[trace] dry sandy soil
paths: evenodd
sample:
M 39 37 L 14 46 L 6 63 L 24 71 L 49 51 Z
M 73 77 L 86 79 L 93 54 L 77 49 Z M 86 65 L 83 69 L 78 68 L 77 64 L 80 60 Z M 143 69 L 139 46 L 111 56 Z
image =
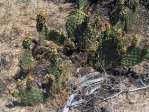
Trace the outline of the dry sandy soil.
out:
M 34 37 L 34 38 L 38 38 L 38 34 L 36 30 L 36 21 L 35 21 L 38 10 L 43 9 L 47 11 L 48 13 L 47 23 L 51 28 L 58 29 L 65 33 L 65 24 L 66 18 L 69 13 L 72 9 L 72 4 L 68 3 L 62 4 L 64 3 L 55 4 L 55 3 L 44 0 L 0 0 L 0 27 L 1 25 L 0 32 L 0 76 L 4 79 L 6 84 L 10 86 L 14 84 L 14 80 L 12 80 L 14 76 L 18 73 L 20 69 L 19 66 L 19 61 L 21 53 L 22 46 L 21 45 L 23 40 L 27 34 L 31 33 Z M 144 91 L 142 92 L 134 93 L 129 96 L 131 101 L 131 103 L 128 101 L 125 95 L 121 95 L 117 98 L 107 102 L 112 108 L 113 112 L 149 112 L 149 96 L 148 91 Z M 38 106 L 32 107 L 26 107 L 22 106 L 17 103 L 15 103 L 16 99 L 11 96 L 8 92 L 6 88 L 6 86 L 2 81 L 0 78 L 0 112 L 55 112 L 59 110 L 51 110 L 49 105 L 47 104 L 44 105 L 42 104 Z M 149 36 L 149 20 L 144 19 L 143 21 L 138 21 L 138 23 L 142 22 L 141 26 L 138 27 L 144 28 L 139 30 L 142 36 L 144 37 L 144 32 L 147 39 Z M 145 15 L 140 15 L 139 17 Z M 136 32 L 135 29 L 134 32 Z M 58 111 L 61 112 L 61 110 Z M 146 25 L 144 24 L 147 23 Z

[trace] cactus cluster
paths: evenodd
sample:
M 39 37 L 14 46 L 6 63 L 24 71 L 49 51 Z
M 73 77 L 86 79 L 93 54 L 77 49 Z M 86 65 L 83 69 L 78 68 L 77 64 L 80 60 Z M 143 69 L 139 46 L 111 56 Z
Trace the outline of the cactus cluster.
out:
M 27 77 L 31 70 L 33 70 L 33 66 L 34 66 L 32 61 L 34 60 L 38 61 L 36 62 L 38 63 L 44 59 L 50 62 L 50 64 L 48 67 L 48 73 L 50 74 L 54 74 L 56 78 L 56 79 L 52 85 L 51 87 L 49 84 L 51 82 L 48 82 L 46 88 L 47 86 L 46 90 L 50 90 L 48 89 L 51 88 L 50 91 L 54 91 L 52 92 L 59 90 L 60 86 L 62 86 L 65 82 L 67 75 L 67 73 L 63 74 L 62 72 L 63 70 L 63 66 L 58 63 L 57 58 L 57 52 L 56 48 L 53 48 L 53 46 L 46 46 L 45 43 L 45 39 L 51 40 L 59 45 L 64 45 L 64 44 L 66 40 L 62 33 L 58 32 L 60 31 L 53 30 L 49 30 L 49 29 L 45 23 L 46 21 L 45 15 L 44 11 L 40 11 L 37 16 L 36 18 L 37 24 L 36 23 L 37 30 L 39 33 L 39 37 L 38 44 L 33 46 L 33 40 L 30 35 L 25 38 L 22 43 L 23 49 L 23 53 L 21 59 L 21 69 L 25 72 Z M 23 103 L 27 105 L 35 105 L 40 103 L 44 101 L 45 99 L 45 94 L 48 93 L 52 93 L 48 91 L 46 91 L 44 92 L 34 85 L 33 84 L 32 78 L 30 77 L 31 78 L 27 79 L 26 85 L 23 85 L 23 80 L 18 79 L 17 86 L 17 92 L 15 91 L 11 91 L 11 94 L 15 97 L 19 98 L 21 101 Z M 73 72 L 72 71 L 68 73 L 70 74 L 69 75 Z M 49 80 L 50 81 L 50 77 Z
M 119 0 L 121 1 L 117 1 L 117 3 L 112 11 L 110 15 L 110 21 L 112 25 L 117 25 L 121 28 L 126 32 L 130 31 L 130 29 L 135 21 L 136 16 L 136 12 L 139 2 L 138 0 L 130 0 L 132 1 L 126 0 Z
M 41 90 L 37 88 L 33 87 L 33 78 L 30 76 L 28 76 L 26 83 L 26 85 L 24 85 L 22 80 L 20 79 L 17 80 L 17 84 L 16 89 L 9 89 L 9 90 L 12 95 L 13 96 L 21 100 L 21 102 L 25 104 L 26 105 L 36 105 L 44 102 L 45 100 L 45 96 Z
M 71 73 L 74 71 L 74 67 L 73 66 L 70 62 L 66 61 L 63 60 L 59 58 L 55 55 L 53 55 L 53 57 L 48 61 L 50 61 L 50 65 L 47 67 L 49 75 L 48 78 L 49 78 L 48 83 L 47 82 L 48 88 L 46 90 L 47 94 L 50 95 L 59 91 L 62 86 L 63 88 L 70 77 Z
M 119 66 L 123 66 L 130 67 L 136 65 L 140 63 L 145 59 L 148 59 L 148 46 L 146 45 L 141 48 L 140 49 L 138 45 L 137 47 L 138 38 L 137 40 L 136 35 L 131 42 L 131 44 L 128 40 L 128 37 L 122 36 L 123 35 L 119 34 L 119 30 L 117 30 L 114 28 L 115 29 L 110 29 L 105 31 L 101 33 L 102 40 L 98 50 L 96 52 L 92 52 L 89 56 L 91 65 L 98 69 L 102 65 L 104 65 L 105 68 L 108 69 Z M 91 61 L 92 59 L 92 63 Z
M 149 48 L 148 44 L 141 48 L 136 45 L 138 41 L 136 38 L 132 39 L 128 38 L 126 33 L 129 31 L 136 15 L 136 11 L 138 4 L 138 0 L 118 0 L 110 16 L 110 23 L 99 19 L 99 16 L 91 19 L 90 13 L 86 14 L 83 10 L 83 8 L 86 4 L 88 0 L 77 0 L 77 2 L 79 9 L 74 11 L 70 12 L 66 21 L 66 26 L 67 36 L 63 34 L 57 30 L 53 30 L 49 28 L 46 24 L 46 14 L 44 11 L 40 11 L 37 15 L 36 20 L 37 22 L 36 27 L 39 34 L 39 39 L 36 46 L 32 47 L 33 39 L 29 36 L 25 38 L 22 44 L 23 48 L 23 54 L 21 60 L 21 69 L 26 73 L 27 77 L 30 77 L 28 75 L 33 68 L 32 59 L 34 59 L 38 64 L 43 61 L 46 61 L 46 71 L 48 75 L 48 80 L 44 81 L 45 86 L 46 84 L 44 92 L 39 89 L 40 88 L 34 87 L 33 81 L 31 77 L 27 79 L 26 85 L 23 87 L 22 80 L 18 80 L 17 85 L 18 91 L 9 90 L 14 97 L 20 98 L 22 102 L 29 105 L 33 105 L 45 101 L 45 94 L 49 96 L 59 91 L 61 87 L 65 87 L 65 85 L 70 77 L 75 68 L 71 62 L 63 55 L 69 56 L 74 53 L 82 52 L 88 56 L 87 64 L 89 64 L 96 69 L 100 68 L 102 64 L 106 69 L 110 69 L 114 67 L 121 66 L 126 66 L 128 67 L 133 66 L 141 62 L 145 59 L 149 60 Z M 58 45 L 62 48 L 63 52 L 58 51 L 56 47 L 51 44 L 45 44 L 45 40 L 49 41 L 53 41 L 54 44 Z
M 124 48 L 125 49 L 127 45 L 126 46 L 127 42 L 126 43 L 127 39 L 122 36 L 122 32 L 121 29 L 116 29 L 115 27 L 111 27 L 111 26 L 112 25 L 108 24 L 104 27 L 106 27 L 105 31 L 101 32 L 101 44 L 99 46 L 98 50 L 95 52 L 97 52 L 97 56 L 99 57 L 98 61 L 102 62 L 101 64 L 105 65 L 105 67 L 106 69 L 117 66 L 118 63 L 117 63 L 121 57 L 121 55 L 125 52 Z

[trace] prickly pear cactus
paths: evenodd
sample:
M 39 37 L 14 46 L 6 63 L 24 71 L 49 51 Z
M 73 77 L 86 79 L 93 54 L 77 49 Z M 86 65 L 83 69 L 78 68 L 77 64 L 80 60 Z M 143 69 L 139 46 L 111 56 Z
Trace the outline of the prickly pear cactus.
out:
M 126 66 L 128 67 L 133 66 L 142 62 L 145 58 L 146 55 L 147 57 L 147 51 L 148 47 L 145 45 L 142 49 L 137 46 L 139 36 L 138 38 L 138 35 L 135 35 L 135 36 L 131 42 L 131 46 L 127 48 L 127 49 L 121 60 L 121 65 Z
M 101 47 L 101 54 L 99 55 L 102 61 L 103 60 L 104 61 L 103 64 L 104 65 L 106 69 L 111 68 L 113 66 L 114 68 L 114 64 L 117 64 L 116 60 L 120 58 L 119 51 L 118 53 L 117 47 L 117 43 L 112 40 L 105 40 L 107 41 L 103 41 Z
M 19 79 L 18 78 L 16 89 L 17 87 L 18 91 L 16 93 L 15 90 L 12 92 L 11 93 L 13 96 L 20 99 L 22 103 L 24 103 L 26 105 L 31 105 L 29 106 L 40 104 L 38 103 L 43 103 L 45 101 L 45 97 L 42 91 L 36 87 L 33 87 L 33 79 L 30 75 L 26 82 L 26 85 L 23 85 L 23 81 Z
M 130 0 L 132 1 L 124 0 L 120 0 L 116 5 L 112 11 L 110 15 L 110 22 L 112 25 L 116 25 L 116 23 L 118 27 L 122 29 L 126 32 L 130 31 L 130 30 L 132 26 L 135 21 L 136 15 L 136 10 L 137 8 L 139 3 L 138 0 Z
M 23 53 L 21 59 L 21 66 L 22 70 L 26 73 L 30 71 L 32 68 L 33 67 L 31 63 L 32 56 L 32 52 L 31 51 L 30 46 L 32 42 L 31 37 L 29 36 L 25 38 L 22 44 L 22 45 L 24 49 L 23 48 Z
M 74 11 L 70 13 L 67 19 L 66 24 L 66 28 L 68 35 L 68 37 L 73 38 L 74 36 L 74 32 L 77 27 L 85 21 L 87 17 L 85 13 L 83 11 L 79 10 L 75 11 Z
M 22 70 L 26 73 L 28 73 L 32 68 L 33 67 L 31 62 L 32 54 L 30 49 L 24 49 L 24 51 L 22 55 L 21 62 L 21 66 Z
M 47 69 L 48 69 L 49 77 L 49 82 L 48 80 L 46 91 L 48 95 L 55 93 L 60 90 L 60 88 L 63 86 L 64 87 L 71 75 L 74 70 L 73 64 L 68 61 L 62 60 L 61 58 L 57 58 L 57 56 L 53 56 L 50 60 L 50 64 Z
M 41 32 L 44 25 L 45 25 L 46 19 L 46 11 L 42 10 L 40 11 L 39 11 L 36 17 L 36 28 L 38 32 Z
M 122 58 L 121 63 L 123 66 L 127 66 L 128 67 L 133 66 L 137 64 L 142 62 L 144 58 L 144 57 L 146 54 L 144 51 L 134 46 L 132 46 L 128 48 L 126 53 L 125 54 Z
M 90 23 L 84 22 L 84 23 L 77 27 L 75 31 L 75 37 L 76 47 L 81 50 L 89 51 L 92 50 L 96 51 L 96 50 L 98 46 L 98 44 L 96 34 L 96 30 Z
M 136 12 L 130 11 L 127 16 L 125 21 L 125 25 L 124 29 L 126 32 L 130 31 L 130 30 L 132 27 L 136 19 Z
M 103 65 L 104 65 L 105 68 L 108 69 L 112 67 L 118 66 L 119 65 L 119 61 L 121 58 L 122 54 L 126 51 L 127 43 L 127 42 L 123 36 L 122 38 L 122 31 L 117 30 L 113 28 L 108 27 L 107 26 L 106 31 L 105 31 L 101 33 L 101 44 L 98 49 L 96 54 L 98 58 L 96 59 L 97 63 L 99 62 Z
M 22 91 L 22 92 L 19 97 L 20 97 L 22 103 L 26 104 L 27 105 L 36 105 L 44 102 L 44 97 L 42 91 L 38 89 L 34 89 L 30 90 L 26 90 Z
M 88 0 L 76 0 L 77 5 L 79 9 L 83 9 L 86 4 L 87 4 Z
M 50 30 L 48 35 L 47 40 L 51 40 L 52 41 L 59 45 L 64 45 L 66 41 L 66 37 L 59 31 L 57 30 Z
M 46 35 L 47 31 L 46 33 L 46 27 L 42 27 L 42 29 L 40 33 L 39 34 L 39 38 L 38 42 L 40 46 L 44 46 L 45 44 Z

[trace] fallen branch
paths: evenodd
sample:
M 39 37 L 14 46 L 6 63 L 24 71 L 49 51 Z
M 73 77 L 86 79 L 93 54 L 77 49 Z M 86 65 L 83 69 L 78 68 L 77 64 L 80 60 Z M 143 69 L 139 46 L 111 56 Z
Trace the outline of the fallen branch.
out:
M 102 82 L 108 79 L 101 77 L 96 77 L 96 79 L 91 78 L 100 74 L 97 72 L 87 74 L 87 75 L 80 78 L 77 85 L 78 87 L 70 97 L 67 102 L 63 111 L 64 112 L 69 112 L 70 109 L 73 109 L 79 106 L 86 106 L 91 103 L 89 102 L 93 100 L 97 103 L 95 104 L 98 104 L 105 101 L 116 98 L 117 97 L 121 94 L 125 93 L 129 93 L 142 90 L 147 89 L 149 88 L 149 85 L 145 85 L 142 87 L 130 89 L 129 84 L 123 82 L 123 84 L 128 86 L 128 89 L 125 89 L 115 88 L 114 85 L 111 85 L 106 83 L 105 85 L 101 85 L 101 80 Z M 99 94 L 97 93 L 101 90 L 102 90 L 108 93 L 106 97 Z M 109 93 L 116 93 L 110 96 L 109 97 Z M 93 107 L 96 108 L 96 106 Z M 111 88 L 106 88 L 109 87 Z
M 105 79 L 102 77 L 99 78 L 91 80 L 89 80 L 80 84 L 80 88 L 83 88 L 85 86 L 91 85 L 91 84 L 99 82 Z
M 86 81 L 91 78 L 96 76 L 99 75 L 99 72 L 93 72 L 91 73 L 90 73 L 82 77 L 78 80 L 78 83 L 81 83 Z
M 72 94 L 67 101 L 65 106 L 63 110 L 63 112 L 68 112 L 69 110 L 68 104 L 69 105 L 71 105 L 72 100 L 74 99 L 77 94 Z
M 110 99 L 114 98 L 123 93 L 127 93 L 132 92 L 143 90 L 149 88 L 149 86 L 144 86 L 146 87 L 142 87 L 134 89 L 122 90 L 116 94 L 112 96 L 106 98 L 101 101 L 106 101 Z

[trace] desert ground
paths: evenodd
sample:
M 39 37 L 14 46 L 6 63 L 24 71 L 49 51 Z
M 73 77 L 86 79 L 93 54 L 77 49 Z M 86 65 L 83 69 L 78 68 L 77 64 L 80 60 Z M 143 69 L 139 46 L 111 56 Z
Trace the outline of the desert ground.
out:
M 0 0 L 0 78 L 0 112 L 62 112 L 62 110 L 56 105 L 59 102 L 55 100 L 55 104 L 53 109 L 50 101 L 45 104 L 41 104 L 33 107 L 29 106 L 23 106 L 18 103 L 16 98 L 12 97 L 9 93 L 6 87 L 8 86 L 12 86 L 16 83 L 14 77 L 19 73 L 20 69 L 20 59 L 22 47 L 22 42 L 26 35 L 31 34 L 33 35 L 33 38 L 38 39 L 38 33 L 36 30 L 36 17 L 38 10 L 43 9 L 47 11 L 47 23 L 50 28 L 57 29 L 67 35 L 65 28 L 66 19 L 70 11 L 71 11 L 75 8 L 74 3 L 66 2 L 64 4 L 64 0 L 27 0 Z M 118 97 L 102 103 L 101 102 L 100 106 L 108 106 L 112 109 L 112 112 L 148 112 L 149 110 L 149 89 L 146 90 L 135 92 L 128 95 L 124 94 L 119 95 Z M 132 31 L 129 35 L 134 35 L 137 31 L 142 39 L 149 39 L 149 14 L 146 10 L 141 8 L 137 16 L 137 20 L 135 25 L 133 26 Z M 143 65 L 147 67 L 146 71 L 149 72 L 149 63 L 143 63 L 139 69 L 134 67 L 139 72 L 145 68 L 141 68 Z M 69 92 L 65 94 L 66 99 L 61 102 L 60 106 L 65 105 L 66 101 L 70 94 Z M 62 96 L 57 96 L 58 99 Z M 106 112 L 111 112 L 111 111 L 103 111 Z M 134 86 L 136 85 L 131 85 Z

